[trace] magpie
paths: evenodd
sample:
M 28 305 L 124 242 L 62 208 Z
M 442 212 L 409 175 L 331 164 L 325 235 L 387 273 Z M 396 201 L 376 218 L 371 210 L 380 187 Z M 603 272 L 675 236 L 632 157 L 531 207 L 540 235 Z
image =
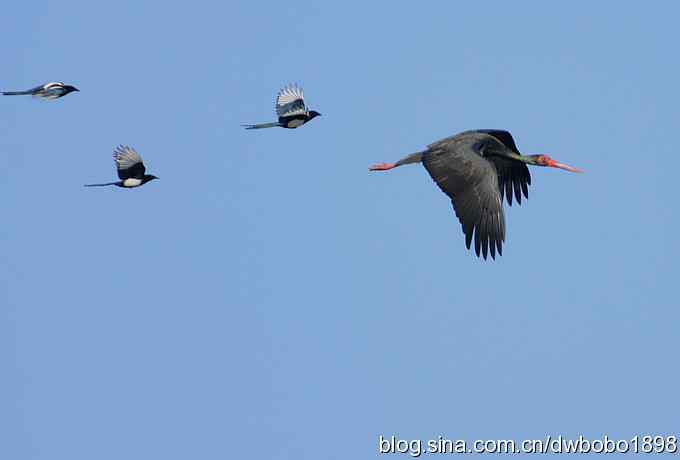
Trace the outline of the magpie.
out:
M 159 178 L 153 175 L 144 174 L 146 170 L 141 157 L 133 148 L 121 145 L 114 150 L 113 157 L 116 163 L 118 176 L 121 180 L 117 182 L 94 184 L 86 184 L 85 187 L 102 186 L 106 186 L 113 185 L 124 188 L 133 188 L 138 187 L 148 182 Z
M 47 100 L 53 100 L 64 96 L 75 91 L 80 91 L 75 87 L 70 85 L 66 85 L 62 82 L 50 82 L 25 91 L 6 91 L 1 93 L 4 95 L 30 95 Z
M 280 127 L 292 129 L 300 127 L 314 118 L 321 115 L 318 111 L 310 110 L 305 106 L 303 90 L 297 86 L 289 85 L 280 90 L 276 97 L 275 110 L 278 117 L 278 122 L 259 124 L 247 124 L 241 125 L 248 129 L 258 129 L 274 127 Z

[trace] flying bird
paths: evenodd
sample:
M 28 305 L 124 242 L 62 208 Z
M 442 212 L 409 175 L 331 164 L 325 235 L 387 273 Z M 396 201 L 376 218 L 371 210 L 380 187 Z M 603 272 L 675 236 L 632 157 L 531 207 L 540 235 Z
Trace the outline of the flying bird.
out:
M 248 129 L 258 129 L 276 127 L 280 127 L 292 129 L 300 127 L 314 118 L 321 115 L 319 112 L 308 109 L 304 101 L 304 96 L 302 88 L 295 86 L 288 86 L 280 90 L 276 98 L 275 106 L 275 110 L 278 117 L 278 122 L 258 124 L 251 124 L 241 125 Z
M 158 178 L 157 176 L 145 174 L 146 170 L 141 157 L 133 148 L 121 145 L 114 150 L 113 157 L 117 167 L 117 171 L 120 181 L 107 183 L 93 184 L 86 184 L 85 187 L 102 186 L 106 186 L 113 185 L 124 188 L 133 188 L 138 187 L 148 182 Z
M 503 130 L 482 129 L 463 132 L 428 145 L 426 150 L 409 155 L 394 163 L 380 163 L 370 167 L 370 171 L 386 171 L 407 164 L 421 162 L 441 190 L 450 198 L 466 239 L 466 248 L 470 249 L 474 235 L 476 256 L 487 258 L 488 251 L 495 260 L 496 251 L 501 255 L 506 232 L 503 205 L 504 195 L 511 206 L 513 193 L 519 205 L 523 196 L 528 199 L 528 186 L 532 183 L 528 165 L 558 168 L 573 172 L 583 172 L 575 168 L 555 161 L 547 155 L 521 155 L 511 134 Z
M 53 100 L 64 96 L 75 91 L 80 91 L 75 87 L 70 85 L 66 85 L 62 82 L 50 82 L 25 91 L 6 91 L 1 93 L 4 95 L 31 95 L 35 97 L 47 100 Z

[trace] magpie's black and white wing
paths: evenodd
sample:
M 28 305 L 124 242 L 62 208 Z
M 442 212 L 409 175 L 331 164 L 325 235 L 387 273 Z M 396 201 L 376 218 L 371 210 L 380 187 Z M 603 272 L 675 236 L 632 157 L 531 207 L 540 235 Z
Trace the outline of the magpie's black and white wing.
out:
M 43 90 L 48 91 L 58 89 L 62 89 L 66 85 L 62 82 L 50 82 L 43 85 Z
M 283 117 L 299 115 L 306 115 L 308 111 L 304 101 L 304 94 L 302 88 L 292 85 L 284 88 L 278 93 L 276 100 L 276 112 L 279 117 Z
M 55 99 L 61 97 L 64 93 L 64 82 L 50 82 L 36 88 L 32 89 L 34 96 L 45 99 L 50 100 Z
M 145 168 L 141 156 L 131 147 L 121 145 L 114 150 L 113 157 L 116 163 L 118 176 L 122 181 L 130 178 L 142 179 L 145 173 Z

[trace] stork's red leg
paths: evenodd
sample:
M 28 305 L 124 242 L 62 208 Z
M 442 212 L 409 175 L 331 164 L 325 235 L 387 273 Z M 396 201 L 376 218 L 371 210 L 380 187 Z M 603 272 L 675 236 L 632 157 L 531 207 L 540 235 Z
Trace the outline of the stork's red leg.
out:
M 379 163 L 373 165 L 368 169 L 371 171 L 386 171 L 392 169 L 396 167 L 395 163 Z

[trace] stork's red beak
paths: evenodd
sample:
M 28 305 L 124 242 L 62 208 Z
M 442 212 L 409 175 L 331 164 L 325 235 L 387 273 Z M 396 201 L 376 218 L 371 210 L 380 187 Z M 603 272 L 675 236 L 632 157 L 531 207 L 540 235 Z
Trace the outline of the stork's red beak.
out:
M 562 169 L 570 172 L 579 173 L 583 173 L 583 171 L 565 164 L 557 162 L 551 159 L 550 158 L 545 166 Z

